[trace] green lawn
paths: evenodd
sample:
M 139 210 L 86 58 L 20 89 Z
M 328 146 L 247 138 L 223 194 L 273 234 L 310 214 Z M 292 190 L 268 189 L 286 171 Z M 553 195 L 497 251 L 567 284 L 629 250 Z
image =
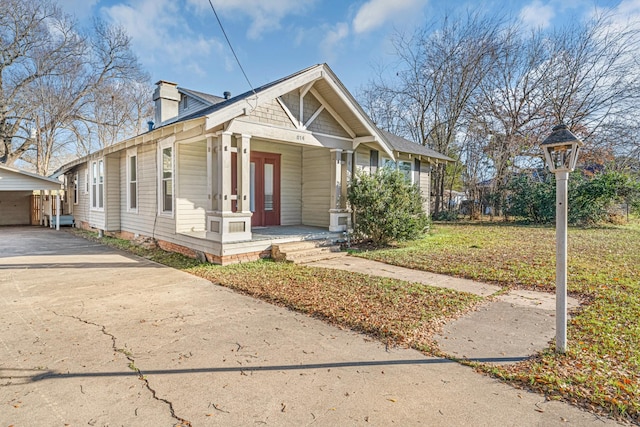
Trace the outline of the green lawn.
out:
M 615 415 L 620 415 L 640 422 L 640 228 L 624 227 L 589 229 L 570 229 L 568 236 L 568 287 L 570 294 L 580 298 L 584 303 L 581 309 L 574 313 L 568 328 L 568 351 L 566 355 L 557 355 L 550 349 L 532 360 L 508 367 L 485 369 L 502 378 L 521 383 L 544 392 L 553 397 L 563 398 L 593 408 L 601 407 Z M 362 253 L 360 256 L 402 266 L 491 282 L 505 286 L 553 292 L 555 288 L 555 232 L 553 228 L 546 228 L 484 223 L 465 225 L 438 224 L 431 236 L 422 240 L 403 244 L 400 248 Z
M 583 301 L 582 308 L 573 314 L 568 330 L 568 352 L 564 355 L 554 354 L 552 342 L 549 350 L 530 360 L 505 367 L 483 366 L 479 368 L 510 382 L 544 392 L 548 397 L 568 400 L 588 408 L 640 422 L 640 226 L 599 229 L 569 229 L 569 292 Z M 432 336 L 445 320 L 461 315 L 482 300 L 473 295 L 395 280 L 352 273 L 264 261 L 223 267 L 199 263 L 176 254 L 146 250 L 117 239 L 103 238 L 102 242 L 200 276 L 250 295 L 318 317 L 337 325 L 361 331 L 390 344 L 408 345 L 431 355 L 439 355 Z M 429 237 L 391 249 L 366 252 L 357 255 L 397 265 L 496 283 L 508 288 L 514 287 L 553 292 L 555 287 L 555 244 L 553 228 L 518 226 L 500 223 L 467 225 L 437 224 Z

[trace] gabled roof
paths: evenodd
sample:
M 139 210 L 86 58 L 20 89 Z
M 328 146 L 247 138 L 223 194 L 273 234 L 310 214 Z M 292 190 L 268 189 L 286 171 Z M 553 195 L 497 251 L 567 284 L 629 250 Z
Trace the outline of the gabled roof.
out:
M 183 93 L 195 98 L 206 104 L 216 104 L 220 102 L 225 101 L 225 98 L 210 94 L 189 89 L 178 87 L 178 92 Z
M 425 156 L 436 159 L 449 162 L 455 162 L 455 160 L 423 145 L 418 144 L 401 137 L 380 129 L 380 131 L 395 151 Z
M 4 165 L 0 165 L 0 191 L 35 190 L 61 190 L 61 182 L 55 179 L 45 177 L 40 175 Z M 14 179 L 7 180 L 7 176 L 13 176 Z
M 187 116 L 181 117 L 179 121 L 188 120 L 201 117 L 206 116 L 222 109 L 238 103 L 258 94 L 283 82 L 291 79 L 319 66 L 320 65 L 314 65 L 290 75 L 266 84 L 257 88 L 245 92 L 236 96 L 226 99 L 222 98 L 222 101 Z

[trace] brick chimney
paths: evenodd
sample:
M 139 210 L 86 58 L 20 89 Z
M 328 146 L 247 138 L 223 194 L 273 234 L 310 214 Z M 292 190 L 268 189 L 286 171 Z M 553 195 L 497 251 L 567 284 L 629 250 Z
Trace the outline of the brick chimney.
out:
M 153 95 L 153 100 L 155 103 L 155 122 L 159 127 L 165 122 L 178 116 L 178 111 L 180 95 L 177 89 L 177 84 L 170 82 L 161 80 L 156 83 L 156 88 Z

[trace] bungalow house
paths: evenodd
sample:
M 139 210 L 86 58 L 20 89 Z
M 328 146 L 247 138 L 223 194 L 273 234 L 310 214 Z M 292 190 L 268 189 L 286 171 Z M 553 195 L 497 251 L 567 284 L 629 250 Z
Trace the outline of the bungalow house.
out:
M 426 198 L 430 191 L 430 168 L 433 163 L 452 160 L 430 149 L 378 129 L 326 64 L 319 64 L 235 97 L 226 92 L 220 97 L 182 88 L 167 81 L 159 81 L 154 93 L 155 119 L 148 132 L 108 147 L 65 165 L 56 174 L 64 174 L 72 187 L 66 200 L 65 212 L 74 214 L 76 226 L 129 238 L 152 237 L 161 247 L 223 264 L 267 256 L 274 242 L 306 239 L 329 233 L 341 233 L 347 229 L 352 216 L 345 199 L 347 186 L 355 169 L 372 170 L 385 165 L 393 165 L 406 173 L 408 178 L 419 185 Z

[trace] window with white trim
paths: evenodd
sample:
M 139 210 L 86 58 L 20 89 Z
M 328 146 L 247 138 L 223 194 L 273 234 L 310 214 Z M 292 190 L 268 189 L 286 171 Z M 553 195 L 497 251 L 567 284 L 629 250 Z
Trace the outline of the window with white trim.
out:
M 127 210 L 133 212 L 137 212 L 138 208 L 138 172 L 137 151 L 135 149 L 127 151 L 127 163 L 126 167 L 127 179 Z
M 412 162 L 408 161 L 398 161 L 397 164 L 397 169 L 404 174 L 408 182 L 411 183 L 413 182 L 412 169 Z
M 94 210 L 104 210 L 104 163 L 103 159 L 100 159 L 91 163 L 91 186 L 90 190 L 91 194 L 91 208 Z
M 163 214 L 173 215 L 173 210 L 174 183 L 173 170 L 174 162 L 173 149 L 174 149 L 171 141 L 160 145 L 159 150 L 159 212 Z

